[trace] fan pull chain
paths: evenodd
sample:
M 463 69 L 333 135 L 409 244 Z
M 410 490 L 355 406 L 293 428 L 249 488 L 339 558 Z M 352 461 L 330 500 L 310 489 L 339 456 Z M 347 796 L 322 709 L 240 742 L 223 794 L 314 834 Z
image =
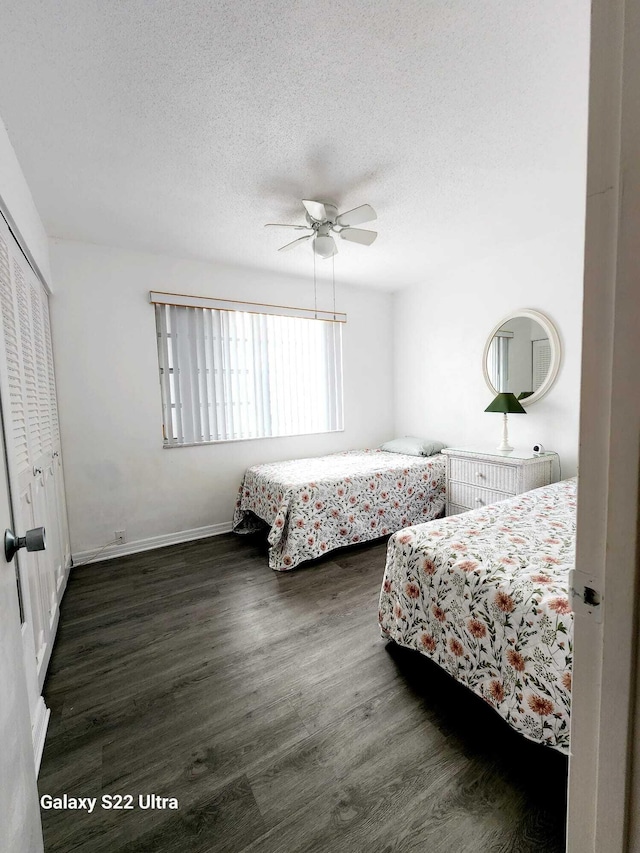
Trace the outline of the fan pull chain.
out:
M 315 318 L 317 321 L 317 292 L 316 269 L 316 254 L 314 249 L 313 251 L 313 262 L 314 284 L 314 302 Z
M 336 318 L 336 300 L 335 277 L 335 256 L 332 256 L 332 274 L 333 296 L 333 304 L 334 322 Z

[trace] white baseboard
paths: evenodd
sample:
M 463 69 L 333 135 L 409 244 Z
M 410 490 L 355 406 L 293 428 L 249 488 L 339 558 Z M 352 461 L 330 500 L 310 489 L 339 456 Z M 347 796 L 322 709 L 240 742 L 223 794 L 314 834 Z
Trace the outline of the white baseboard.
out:
M 47 729 L 50 716 L 50 710 L 46 706 L 43 697 L 40 696 L 37 703 L 35 714 L 35 719 L 32 724 L 32 739 L 35 762 L 36 776 L 38 775 L 42 756 L 44 748 Z
M 198 528 L 137 540 L 120 545 L 111 544 L 103 549 L 93 549 L 72 553 L 73 566 L 115 558 L 179 543 L 187 542 L 231 532 L 232 526 L 231 521 Z

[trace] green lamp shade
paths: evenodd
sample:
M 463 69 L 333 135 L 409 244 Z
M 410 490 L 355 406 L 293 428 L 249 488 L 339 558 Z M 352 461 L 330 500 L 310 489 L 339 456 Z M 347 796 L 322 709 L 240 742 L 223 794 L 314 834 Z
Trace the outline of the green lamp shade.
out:
M 511 414 L 516 413 L 521 413 L 526 414 L 526 411 L 518 401 L 514 394 L 510 392 L 506 393 L 499 393 L 485 410 L 487 412 L 494 412 Z

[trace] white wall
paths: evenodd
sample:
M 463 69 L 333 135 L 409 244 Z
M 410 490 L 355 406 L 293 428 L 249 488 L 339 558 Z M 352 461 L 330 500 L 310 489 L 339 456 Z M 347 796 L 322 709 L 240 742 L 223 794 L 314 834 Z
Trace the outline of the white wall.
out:
M 512 415 L 509 419 L 511 444 L 530 448 L 536 440 L 561 455 L 563 477 L 575 474 L 577 463 L 582 313 L 582 288 L 584 237 L 582 204 L 577 202 L 575 226 L 515 247 L 507 249 L 444 275 L 439 281 L 395 293 L 396 432 L 436 437 L 450 445 L 494 447 L 499 443 L 502 416 L 483 412 L 493 398 L 484 381 L 482 366 L 483 348 L 492 329 L 508 313 L 519 308 L 535 309 L 550 317 L 558 329 L 562 346 L 562 362 L 558 379 L 546 397 L 530 406 L 526 415 Z
M 0 197 L 12 217 L 47 283 L 51 288 L 51 276 L 48 240 L 42 223 L 3 122 L 0 117 Z
M 129 542 L 230 521 L 241 477 L 247 466 L 272 460 L 317 455 L 344 449 L 375 446 L 393 435 L 392 382 L 392 294 L 337 286 L 337 308 L 349 316 L 344 332 L 345 431 L 341 433 L 236 442 L 169 450 L 163 449 L 154 308 L 148 303 L 148 291 L 153 290 L 313 307 L 313 282 L 241 269 L 53 239 L 50 249 L 57 289 L 51 305 L 66 482 L 73 553 L 94 549 L 112 540 L 115 530 L 126 529 Z M 330 289 L 326 280 L 319 284 L 319 307 L 330 307 Z

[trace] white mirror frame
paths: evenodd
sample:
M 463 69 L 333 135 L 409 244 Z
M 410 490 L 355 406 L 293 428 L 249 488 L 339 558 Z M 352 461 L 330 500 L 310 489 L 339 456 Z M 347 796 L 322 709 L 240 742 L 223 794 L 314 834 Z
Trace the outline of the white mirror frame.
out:
M 493 387 L 487 368 L 487 362 L 489 350 L 494 337 L 498 331 L 506 322 L 519 317 L 529 318 L 539 323 L 548 336 L 551 350 L 551 362 L 548 374 L 541 386 L 530 396 L 520 401 L 524 408 L 539 400 L 550 390 L 556 379 L 559 371 L 561 360 L 561 345 L 559 335 L 552 321 L 546 315 L 531 309 L 520 309 L 510 313 L 497 324 L 490 334 L 484 349 L 482 364 L 484 376 L 487 385 L 494 395 L 498 395 L 498 390 Z

